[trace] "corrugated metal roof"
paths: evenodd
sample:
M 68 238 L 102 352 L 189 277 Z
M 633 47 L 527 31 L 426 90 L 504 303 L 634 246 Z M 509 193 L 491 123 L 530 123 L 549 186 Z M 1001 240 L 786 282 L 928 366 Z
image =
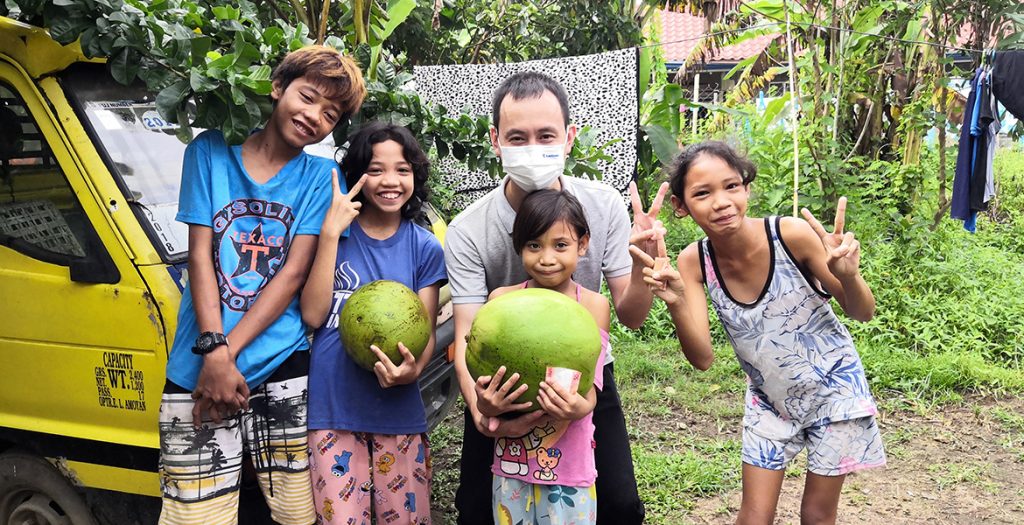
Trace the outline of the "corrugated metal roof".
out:
M 701 36 L 705 34 L 705 17 L 670 11 L 661 11 L 661 39 L 665 60 L 669 62 L 683 62 L 697 44 Z M 779 34 L 775 33 L 761 36 L 719 49 L 708 61 L 713 62 L 737 62 L 760 53 L 768 46 L 770 42 L 778 38 Z

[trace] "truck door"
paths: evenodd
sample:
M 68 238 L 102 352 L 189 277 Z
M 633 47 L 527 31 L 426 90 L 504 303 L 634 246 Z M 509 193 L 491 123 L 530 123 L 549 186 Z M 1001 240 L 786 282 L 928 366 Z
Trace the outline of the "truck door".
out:
M 0 442 L 9 442 L 58 461 L 66 472 L 86 486 L 139 494 L 160 495 L 156 472 L 158 443 L 157 418 L 167 350 L 161 317 L 124 241 L 108 216 L 108 210 L 124 203 L 100 198 L 96 178 L 110 176 L 103 166 L 84 166 L 58 125 L 58 119 L 76 119 L 73 113 L 57 115 L 22 71 L 0 59 Z

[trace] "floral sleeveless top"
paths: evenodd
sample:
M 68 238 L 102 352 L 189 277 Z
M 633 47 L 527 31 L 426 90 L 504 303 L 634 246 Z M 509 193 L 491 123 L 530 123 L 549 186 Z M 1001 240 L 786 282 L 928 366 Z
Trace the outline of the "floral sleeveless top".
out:
M 835 315 L 829 301 L 831 296 L 822 290 L 814 277 L 798 264 L 779 233 L 780 221 L 778 217 L 765 218 L 765 231 L 770 243 L 770 266 L 767 280 L 759 298 L 750 304 L 741 303 L 732 298 L 720 274 L 712 245 L 706 237 L 698 245 L 704 280 L 710 299 L 749 381 L 745 419 L 750 421 L 752 415 L 774 416 L 786 423 L 803 427 L 853 419 L 875 414 L 876 410 L 859 356 L 848 331 Z

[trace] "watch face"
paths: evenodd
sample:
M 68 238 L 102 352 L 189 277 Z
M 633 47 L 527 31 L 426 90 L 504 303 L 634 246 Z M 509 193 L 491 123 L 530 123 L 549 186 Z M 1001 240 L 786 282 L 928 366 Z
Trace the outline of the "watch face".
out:
M 212 335 L 204 333 L 204 334 L 200 335 L 199 339 L 197 342 L 197 346 L 202 350 L 209 350 L 213 343 L 213 339 Z

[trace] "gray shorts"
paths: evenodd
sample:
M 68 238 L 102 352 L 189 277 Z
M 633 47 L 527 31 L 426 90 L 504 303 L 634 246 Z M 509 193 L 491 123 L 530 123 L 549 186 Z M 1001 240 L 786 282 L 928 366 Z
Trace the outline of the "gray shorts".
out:
M 886 458 L 879 429 L 874 415 L 849 420 L 833 422 L 829 421 L 799 429 L 788 438 L 779 439 L 762 435 L 756 425 L 748 425 L 745 419 L 742 443 L 742 461 L 753 466 L 770 470 L 783 470 L 802 449 L 806 448 L 808 456 L 808 471 L 823 476 L 840 476 L 859 470 L 886 465 Z

